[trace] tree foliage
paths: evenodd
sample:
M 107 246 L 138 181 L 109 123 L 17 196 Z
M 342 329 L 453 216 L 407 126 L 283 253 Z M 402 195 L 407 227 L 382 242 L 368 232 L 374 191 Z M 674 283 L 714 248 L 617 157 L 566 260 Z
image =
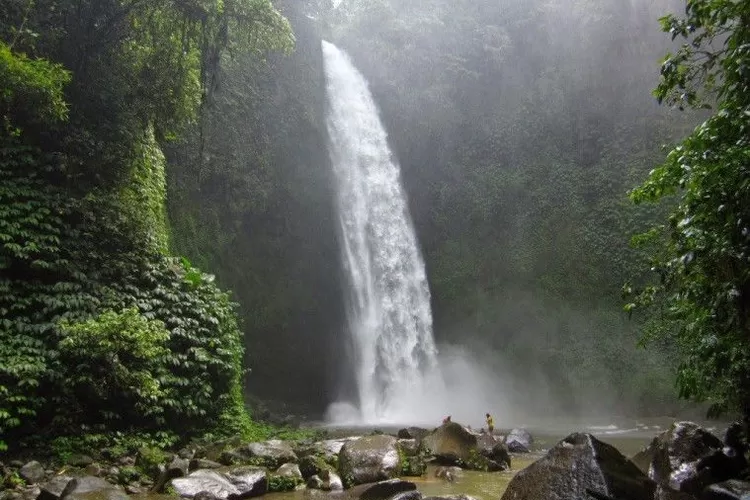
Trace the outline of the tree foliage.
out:
M 656 280 L 635 290 L 635 300 L 625 307 L 654 306 L 673 324 L 672 338 L 683 354 L 677 381 L 681 396 L 713 403 L 712 414 L 735 409 L 750 415 L 750 8 L 747 2 L 724 0 L 688 0 L 684 17 L 667 16 L 662 19 L 663 30 L 686 42 L 674 53 L 667 56 L 662 65 L 660 83 L 654 94 L 661 101 L 681 107 L 713 107 L 712 115 L 671 151 L 666 159 L 630 197 L 637 203 L 676 201 L 667 223 L 638 238 L 636 243 L 653 245 L 651 271 Z
M 0 138 L 0 438 L 17 445 L 19 439 L 36 434 L 48 437 L 85 432 L 177 432 L 186 436 L 203 431 L 246 432 L 249 420 L 242 401 L 243 345 L 234 305 L 211 277 L 169 253 L 170 233 L 165 210 L 166 162 L 158 144 L 194 120 L 216 82 L 214 59 L 229 50 L 262 51 L 289 48 L 293 38 L 287 22 L 267 0 L 181 1 L 103 0 L 13 0 L 0 4 L 0 113 L 4 122 Z

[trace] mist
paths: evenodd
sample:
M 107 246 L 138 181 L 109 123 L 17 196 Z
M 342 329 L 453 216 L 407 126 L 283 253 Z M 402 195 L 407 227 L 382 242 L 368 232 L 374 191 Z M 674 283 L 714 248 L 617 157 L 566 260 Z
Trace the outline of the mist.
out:
M 401 423 L 434 422 L 446 415 L 477 426 L 488 410 L 506 422 L 527 423 L 541 415 L 583 420 L 611 416 L 675 413 L 685 410 L 672 394 L 673 351 L 667 346 L 636 347 L 644 325 L 622 315 L 619 292 L 639 257 L 628 245 L 628 237 L 655 217 L 655 210 L 632 208 L 625 196 L 659 160 L 662 147 L 695 124 L 695 117 L 676 118 L 673 111 L 659 107 L 649 93 L 658 81 L 659 60 L 671 48 L 669 38 L 660 31 L 657 18 L 679 7 L 677 1 L 565 1 L 361 2 L 344 0 L 325 17 L 325 34 L 346 49 L 368 80 L 402 171 L 404 185 L 427 268 L 439 355 L 439 382 L 396 412 L 389 414 Z M 357 412 L 335 401 L 328 418 L 339 421 L 355 418 Z

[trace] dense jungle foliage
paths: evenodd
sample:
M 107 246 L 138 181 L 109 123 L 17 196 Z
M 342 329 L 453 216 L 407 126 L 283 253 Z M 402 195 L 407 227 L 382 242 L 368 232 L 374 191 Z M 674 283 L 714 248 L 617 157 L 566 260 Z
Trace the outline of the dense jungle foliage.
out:
M 214 278 L 169 253 L 170 230 L 166 215 L 166 162 L 159 146 L 193 122 L 212 91 L 219 59 L 228 50 L 254 52 L 290 49 L 293 39 L 288 23 L 267 0 L 210 1 L 16 0 L 0 2 L 0 113 L 2 118 L 0 142 L 0 446 L 15 445 L 26 436 L 45 437 L 119 431 L 149 433 L 162 444 L 200 432 L 247 433 L 252 431 L 242 395 L 243 339 L 229 295 L 215 286 Z

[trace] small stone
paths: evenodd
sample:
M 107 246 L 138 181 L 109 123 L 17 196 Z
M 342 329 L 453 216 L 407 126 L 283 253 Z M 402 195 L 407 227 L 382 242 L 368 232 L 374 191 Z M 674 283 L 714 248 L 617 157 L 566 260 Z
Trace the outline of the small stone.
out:
M 134 495 L 138 495 L 143 493 L 143 491 L 141 487 L 136 483 L 132 483 L 125 486 L 125 490 L 127 494 Z
M 135 458 L 131 456 L 123 456 L 123 457 L 118 458 L 117 463 L 122 466 L 134 466 L 136 462 Z
M 54 477 L 47 482 L 41 485 L 41 490 L 37 500 L 56 500 L 60 498 L 63 492 L 73 478 L 68 476 L 61 475 Z

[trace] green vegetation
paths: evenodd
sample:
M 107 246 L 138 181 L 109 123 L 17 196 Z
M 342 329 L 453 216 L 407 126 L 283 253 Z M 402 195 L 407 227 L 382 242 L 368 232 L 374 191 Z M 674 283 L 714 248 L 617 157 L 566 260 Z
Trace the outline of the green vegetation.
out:
M 750 26 L 750 5 L 746 2 L 694 0 L 687 2 L 685 17 L 668 16 L 661 19 L 663 30 L 685 41 L 678 51 L 668 55 L 662 64 L 662 78 L 655 93 L 659 100 L 680 107 L 710 107 L 712 115 L 674 148 L 665 160 L 631 196 L 636 203 L 667 202 L 673 207 L 665 223 L 634 239 L 650 251 L 650 274 L 627 291 L 636 296 L 626 309 L 650 306 L 667 322 L 667 327 L 655 330 L 651 337 L 661 340 L 667 339 L 679 347 L 681 361 L 677 381 L 681 396 L 712 403 L 711 412 L 741 411 L 750 422 L 750 229 L 750 134 Z
M 271 492 L 276 492 L 293 491 L 299 484 L 303 484 L 304 482 L 302 478 L 291 476 L 285 476 L 273 474 L 270 474 L 268 480 L 268 490 Z
M 42 0 L 4 3 L 0 8 L 0 113 L 3 119 L 0 140 L 0 419 L 0 447 L 26 439 L 49 442 L 58 455 L 71 455 L 85 445 L 120 453 L 147 445 L 162 447 L 207 431 L 225 435 L 255 432 L 244 406 L 242 384 L 244 348 L 233 302 L 208 276 L 186 261 L 169 255 L 170 232 L 165 206 L 167 166 L 159 145 L 194 122 L 212 93 L 219 59 L 227 49 L 255 52 L 289 49 L 293 39 L 287 22 L 267 0 L 148 2 Z

